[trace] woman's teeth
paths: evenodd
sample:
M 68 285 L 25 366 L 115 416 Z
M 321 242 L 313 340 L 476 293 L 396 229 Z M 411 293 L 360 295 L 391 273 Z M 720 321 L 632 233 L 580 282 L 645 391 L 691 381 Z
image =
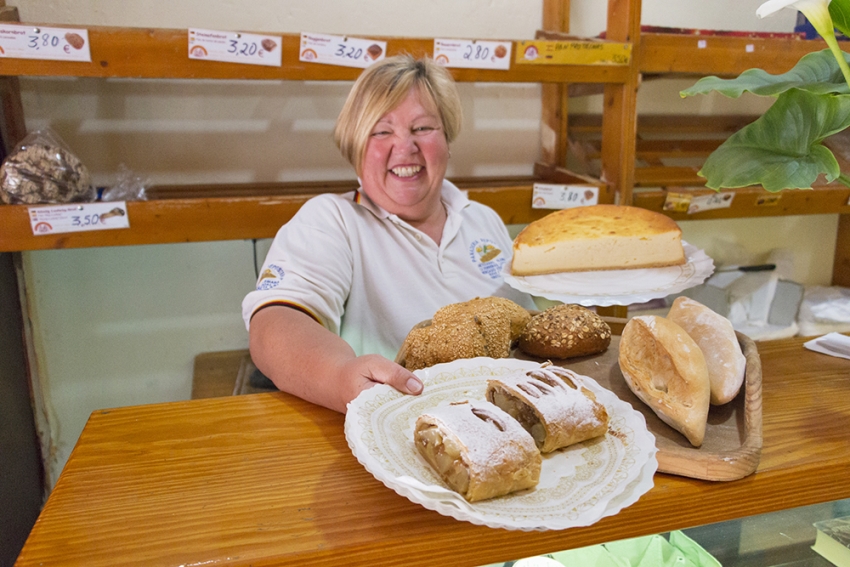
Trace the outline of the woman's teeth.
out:
M 420 166 L 406 166 L 402 167 L 397 167 L 390 170 L 395 174 L 400 177 L 411 177 L 415 175 L 421 171 L 422 167 Z

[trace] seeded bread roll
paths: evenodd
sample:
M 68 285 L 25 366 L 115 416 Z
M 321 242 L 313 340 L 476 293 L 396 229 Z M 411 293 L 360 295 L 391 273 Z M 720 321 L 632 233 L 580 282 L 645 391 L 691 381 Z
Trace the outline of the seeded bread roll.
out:
M 710 404 L 721 405 L 727 403 L 736 397 L 742 385 L 745 375 L 746 361 L 732 324 L 729 320 L 702 304 L 681 295 L 673 302 L 667 318 L 682 327 L 700 347 L 703 352 L 708 369 L 710 384 Z
M 665 318 L 649 315 L 632 317 L 624 327 L 619 345 L 619 366 L 627 384 L 634 394 L 650 407 L 660 419 L 684 435 L 693 446 L 699 447 L 703 442 L 708 416 L 710 390 L 708 372 L 702 351 L 693 339 L 679 325 Z
M 524 353 L 542 358 L 564 359 L 604 352 L 609 346 L 611 339 L 611 329 L 597 314 L 579 305 L 564 304 L 551 307 L 532 317 L 519 339 L 519 349 Z
M 531 316 L 526 310 L 514 302 L 504 298 L 486 297 L 447 305 L 437 310 L 429 324 L 410 330 L 395 361 L 410 370 L 415 370 L 458 359 L 479 357 L 506 358 Z

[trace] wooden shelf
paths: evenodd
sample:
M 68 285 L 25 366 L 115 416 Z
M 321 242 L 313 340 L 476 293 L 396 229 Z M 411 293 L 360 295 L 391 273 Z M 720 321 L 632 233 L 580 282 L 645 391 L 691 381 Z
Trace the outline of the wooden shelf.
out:
M 788 72 L 800 58 L 807 53 L 827 49 L 826 43 L 820 40 L 805 40 L 794 38 L 742 37 L 718 35 L 691 35 L 667 33 L 642 33 L 637 54 L 637 64 L 641 73 L 683 74 L 728 76 L 737 75 L 748 69 L 757 67 L 774 74 Z
M 842 185 L 814 187 L 810 190 L 789 190 L 771 194 L 760 187 L 749 187 L 722 191 L 722 193 L 734 193 L 732 207 L 690 214 L 665 211 L 663 207 L 668 191 L 686 192 L 695 195 L 703 195 L 716 193 L 712 189 L 677 188 L 635 191 L 633 205 L 663 213 L 676 220 L 700 220 L 734 218 L 767 217 L 813 214 L 850 214 L 850 189 Z
M 131 229 L 42 236 L 32 236 L 25 206 L 0 206 L 0 251 L 32 250 L 272 237 L 308 198 L 322 192 L 351 190 L 352 182 L 152 187 L 148 201 L 128 203 Z M 613 202 L 617 191 L 622 191 L 623 202 L 661 211 L 667 190 L 689 190 L 707 194 L 697 165 L 730 134 L 754 118 L 750 116 L 637 116 L 637 137 L 633 150 L 627 143 L 616 154 L 609 149 L 608 156 L 620 155 L 619 161 L 605 173 L 602 116 L 570 115 L 568 121 L 571 148 L 587 163 L 587 176 L 613 179 L 612 186 L 602 183 L 601 202 Z M 820 40 L 643 32 L 637 37 L 622 29 L 618 35 L 635 39 L 636 50 L 630 65 L 512 65 L 509 71 L 452 69 L 455 79 L 462 82 L 507 82 L 588 84 L 621 88 L 635 80 L 633 74 L 704 74 L 733 75 L 756 66 L 775 73 L 786 71 L 803 54 L 825 48 Z M 299 34 L 282 34 L 283 64 L 280 68 L 187 59 L 187 30 L 88 26 L 93 62 L 82 63 L 0 58 L 0 75 L 153 78 L 325 81 L 354 80 L 360 69 L 299 62 Z M 672 218 L 729 218 L 794 214 L 847 213 L 850 190 L 840 185 L 819 186 L 813 191 L 783 192 L 777 204 L 758 204 L 766 192 L 760 188 L 738 189 L 732 207 L 688 216 L 669 213 Z M 458 183 L 471 191 L 469 196 L 496 209 L 506 223 L 527 223 L 547 213 L 530 207 L 532 181 L 566 182 L 556 166 L 536 165 L 534 178 L 466 180 Z M 433 38 L 385 37 L 388 55 L 404 52 L 420 55 L 432 53 Z M 627 171 L 628 161 L 621 156 L 634 153 L 634 172 Z M 613 12 L 627 5 L 621 0 L 612 0 Z M 561 6 L 554 1 L 545 3 L 549 10 Z M 624 106 L 628 101 L 611 99 Z
M 161 29 L 87 26 L 91 48 L 92 63 L 0 58 L 0 75 L 153 78 L 272 80 L 304 80 L 327 81 L 354 80 L 360 73 L 361 69 L 303 62 L 299 61 L 300 35 L 263 32 L 263 35 L 280 35 L 282 39 L 282 67 L 273 67 L 188 59 L 188 33 L 187 29 Z M 512 64 L 509 70 L 450 69 L 454 77 L 459 82 L 513 82 L 536 83 L 587 82 L 602 83 L 624 83 L 629 69 L 629 65 L 562 65 Z M 406 38 L 369 36 L 387 42 L 387 56 L 408 52 L 416 56 L 429 55 L 433 52 L 433 38 Z M 28 26 L 51 25 L 28 23 Z
M 130 228 L 33 236 L 26 205 L 0 205 L 0 252 L 72 248 L 271 238 L 279 228 L 294 215 L 306 200 L 318 194 L 330 192 L 340 193 L 356 189 L 356 182 L 351 181 L 328 183 L 276 183 L 245 185 L 158 186 L 150 189 L 150 200 L 127 202 Z M 500 178 L 460 179 L 455 182 L 462 189 L 467 190 L 470 198 L 494 208 L 506 224 L 522 224 L 540 218 L 550 211 L 531 208 L 532 183 L 541 177 Z M 538 171 L 547 175 L 546 180 L 553 182 L 592 182 L 563 171 L 548 171 L 541 166 Z
M 683 192 L 695 195 L 711 194 L 715 192 L 705 187 L 705 180 L 697 174 L 703 161 L 728 136 L 756 118 L 744 115 L 709 116 L 670 115 L 639 115 L 635 153 L 633 205 L 664 213 L 677 220 L 688 220 L 778 216 L 808 214 L 850 214 L 850 188 L 838 183 L 816 182 L 812 190 L 790 190 L 772 194 L 759 186 L 725 190 L 735 196 L 731 207 L 692 214 L 664 211 L 663 206 L 668 192 Z M 598 175 L 601 152 L 601 115 L 572 115 L 569 122 L 570 146 L 588 175 Z M 826 141 L 836 156 L 843 171 L 850 171 L 850 139 L 842 133 Z M 693 161 L 696 165 L 671 165 L 678 161 Z
M 131 228 L 127 229 L 33 236 L 25 206 L 0 206 L 0 251 L 14 251 L 259 238 L 272 238 L 280 226 L 292 217 L 306 200 L 322 192 L 351 190 L 356 186 L 351 182 L 316 182 L 237 185 L 174 186 L 150 188 L 147 201 L 127 203 Z M 282 34 L 282 67 L 272 67 L 192 60 L 187 56 L 188 34 L 187 29 L 163 29 L 94 26 L 87 27 L 92 57 L 91 63 L 0 58 L 0 76 L 30 76 L 123 78 L 321 81 L 355 80 L 361 69 L 299 62 L 299 34 Z M 506 223 L 525 223 L 543 216 L 547 211 L 530 209 L 533 179 L 567 182 L 590 182 L 602 188 L 600 201 L 614 202 L 613 191 L 600 181 L 577 179 L 554 165 L 538 166 L 532 179 L 499 178 L 453 181 L 468 190 L 471 198 L 489 205 L 498 212 Z M 623 86 L 631 77 L 632 65 L 512 65 L 508 71 L 451 69 L 454 78 L 461 82 L 578 83 L 588 82 Z M 434 38 L 374 37 L 387 41 L 387 54 L 410 53 L 416 56 L 432 54 Z M 0 21 L 17 22 L 17 10 L 12 7 L 0 7 Z M 558 1 L 546 2 L 546 13 L 553 17 L 569 5 Z M 27 26 L 52 25 L 48 23 L 26 23 Z

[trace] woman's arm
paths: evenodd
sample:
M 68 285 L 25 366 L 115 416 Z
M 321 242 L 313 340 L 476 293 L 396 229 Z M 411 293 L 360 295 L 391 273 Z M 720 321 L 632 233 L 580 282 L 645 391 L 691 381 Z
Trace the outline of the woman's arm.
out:
M 377 383 L 387 383 L 405 394 L 420 394 L 423 385 L 410 371 L 379 355 L 356 356 L 352 348 L 341 338 L 298 310 L 283 306 L 269 306 L 257 312 L 250 321 L 249 342 L 252 359 L 257 368 L 273 381 L 279 389 L 319 405 L 345 413 L 347 404 L 361 392 Z

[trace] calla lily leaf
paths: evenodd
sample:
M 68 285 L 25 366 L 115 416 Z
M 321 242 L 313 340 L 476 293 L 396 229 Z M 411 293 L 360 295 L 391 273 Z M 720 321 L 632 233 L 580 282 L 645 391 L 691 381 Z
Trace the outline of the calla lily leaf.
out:
M 850 95 L 825 96 L 794 88 L 781 94 L 764 115 L 731 136 L 709 156 L 698 174 L 706 178 L 706 185 L 713 189 L 742 187 L 759 184 L 771 192 L 795 188 L 810 188 L 820 173 L 824 173 L 828 182 L 835 180 L 840 174 L 839 166 L 832 152 L 820 143 L 827 137 L 850 127 Z
M 834 24 L 835 28 L 839 30 L 845 37 L 850 37 L 850 0 L 832 0 L 829 5 L 829 12 Z
M 715 76 L 703 77 L 691 87 L 680 92 L 682 98 L 717 91 L 726 96 L 736 98 L 746 91 L 762 96 L 775 96 L 793 88 L 806 90 L 815 93 L 826 93 L 849 94 L 850 90 L 834 56 L 829 49 L 804 55 L 791 70 L 785 73 L 774 75 L 759 69 L 749 69 L 734 79 L 722 79 Z M 845 54 L 846 61 L 849 55 Z

